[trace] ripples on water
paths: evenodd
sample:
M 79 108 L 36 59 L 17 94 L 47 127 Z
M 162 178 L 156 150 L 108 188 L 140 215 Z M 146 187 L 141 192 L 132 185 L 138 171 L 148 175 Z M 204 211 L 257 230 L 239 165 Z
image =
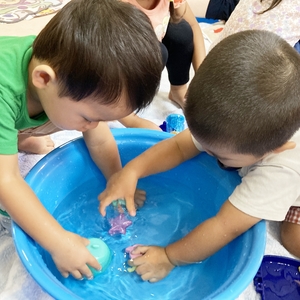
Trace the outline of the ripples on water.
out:
M 128 217 L 133 223 L 127 230 L 126 235 L 108 235 L 109 225 L 107 218 L 112 212 L 112 207 L 108 207 L 106 219 L 99 214 L 97 197 L 99 192 L 104 189 L 96 180 L 92 180 L 80 186 L 69 194 L 60 204 L 55 211 L 54 215 L 65 229 L 75 232 L 88 238 L 94 237 L 103 239 L 111 249 L 113 256 L 111 265 L 104 273 L 97 276 L 91 281 L 78 281 L 71 278 L 65 279 L 56 271 L 49 255 L 43 254 L 50 269 L 65 286 L 76 294 L 84 299 L 92 300 L 96 299 L 113 300 L 137 299 L 141 300 L 156 299 L 168 300 L 201 299 L 210 294 L 225 279 L 215 274 L 215 266 L 222 262 L 222 266 L 226 268 L 227 246 L 212 257 L 201 263 L 176 268 L 163 280 L 154 284 L 143 282 L 137 274 L 128 272 L 126 262 L 127 258 L 124 252 L 125 248 L 133 244 L 166 245 L 181 238 L 208 217 L 207 205 L 203 205 L 204 201 L 213 201 L 212 197 L 223 197 L 227 192 L 218 186 L 219 192 L 213 191 L 211 195 L 201 194 L 201 188 L 194 190 L 180 182 L 170 180 L 166 182 L 163 177 L 157 176 L 141 180 L 140 187 L 147 191 L 147 200 L 143 208 L 138 211 L 136 217 Z

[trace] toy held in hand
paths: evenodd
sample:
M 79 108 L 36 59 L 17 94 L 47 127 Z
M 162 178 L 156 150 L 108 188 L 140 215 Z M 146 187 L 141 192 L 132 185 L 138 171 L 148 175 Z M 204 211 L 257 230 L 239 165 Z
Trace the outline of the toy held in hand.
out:
M 93 274 L 93 276 L 95 276 L 103 272 L 107 269 L 111 262 L 111 258 L 112 258 L 110 249 L 109 248 L 105 242 L 98 238 L 89 238 L 90 243 L 87 247 L 87 248 L 91 254 L 95 257 L 101 266 L 101 270 L 97 270 L 89 266 L 89 267 Z
M 110 235 L 114 235 L 118 233 L 123 234 L 127 233 L 126 232 L 126 228 L 132 224 L 132 221 L 131 221 L 127 219 L 125 211 L 126 211 L 125 204 L 126 204 L 124 199 L 119 199 L 112 202 L 112 204 L 114 209 L 113 213 L 114 217 L 108 219 L 111 227 L 108 231 Z
M 131 261 L 132 260 L 136 258 L 141 256 L 143 254 L 137 253 L 139 254 L 133 254 L 132 251 L 137 247 L 142 245 L 138 244 L 135 244 L 135 245 L 127 247 L 125 250 L 126 254 L 127 252 Z M 135 271 L 136 267 L 137 266 L 132 266 L 126 269 L 128 270 L 126 271 L 130 272 L 130 273 Z
M 124 213 L 125 211 L 126 203 L 124 199 L 118 199 L 112 202 L 113 207 L 117 209 L 120 213 Z

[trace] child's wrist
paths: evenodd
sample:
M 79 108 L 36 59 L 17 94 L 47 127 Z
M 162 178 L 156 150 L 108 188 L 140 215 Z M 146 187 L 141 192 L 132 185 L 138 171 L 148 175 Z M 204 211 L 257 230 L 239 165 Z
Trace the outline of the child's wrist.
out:
M 168 247 L 167 245 L 164 249 L 166 256 L 171 265 L 175 267 L 177 266 L 175 262 L 174 263 L 170 256 L 168 252 Z

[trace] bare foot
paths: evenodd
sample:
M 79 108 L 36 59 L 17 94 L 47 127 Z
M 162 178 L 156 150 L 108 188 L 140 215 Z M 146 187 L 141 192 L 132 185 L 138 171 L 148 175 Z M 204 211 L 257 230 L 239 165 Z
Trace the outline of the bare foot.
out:
M 187 84 L 183 85 L 177 86 L 174 85 L 171 85 L 170 91 L 169 94 L 169 99 L 176 103 L 176 104 L 180 106 L 180 108 L 183 108 L 185 103 L 185 98 L 187 90 Z
M 34 154 L 46 154 L 53 150 L 55 146 L 53 141 L 52 140 L 49 135 L 45 136 L 30 136 L 22 135 L 22 134 L 18 136 L 18 150 L 21 151 Z

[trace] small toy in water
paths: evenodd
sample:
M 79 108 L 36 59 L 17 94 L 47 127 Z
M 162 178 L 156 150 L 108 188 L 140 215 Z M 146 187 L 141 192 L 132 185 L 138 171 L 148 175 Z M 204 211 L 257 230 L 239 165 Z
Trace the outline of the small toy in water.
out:
M 110 235 L 113 235 L 118 233 L 125 234 L 126 232 L 126 228 L 132 224 L 132 221 L 128 220 L 126 217 L 125 213 L 120 213 L 119 215 L 114 218 L 108 220 L 111 226 L 111 227 L 108 232 L 109 232 Z
M 97 270 L 92 267 L 89 266 L 89 267 L 93 274 L 93 276 L 95 276 L 105 271 L 108 267 L 110 265 L 112 256 L 109 248 L 105 242 L 98 238 L 89 238 L 90 243 L 87 247 L 87 248 L 91 254 L 95 257 L 101 266 L 101 270 Z
M 118 199 L 112 202 L 113 207 L 118 209 L 119 213 L 124 213 L 125 211 L 126 203 L 124 199 Z
M 184 116 L 180 114 L 171 114 L 167 116 L 166 120 L 160 127 L 162 130 L 171 133 L 176 134 L 184 130 L 184 126 L 185 120 Z
M 143 254 L 138 253 L 140 254 L 132 254 L 132 251 L 139 246 L 142 246 L 139 244 L 135 244 L 135 245 L 127 247 L 125 250 L 125 252 L 129 254 L 130 259 L 134 259 L 141 256 Z
M 125 252 L 129 254 L 130 259 L 129 262 L 130 262 L 135 258 L 142 256 L 143 255 L 139 253 L 137 254 L 132 254 L 132 251 L 137 247 L 142 245 L 139 244 L 135 244 L 135 245 L 127 247 L 125 250 Z M 127 268 L 127 271 L 130 273 L 135 271 L 136 267 L 137 266 L 131 266 Z

